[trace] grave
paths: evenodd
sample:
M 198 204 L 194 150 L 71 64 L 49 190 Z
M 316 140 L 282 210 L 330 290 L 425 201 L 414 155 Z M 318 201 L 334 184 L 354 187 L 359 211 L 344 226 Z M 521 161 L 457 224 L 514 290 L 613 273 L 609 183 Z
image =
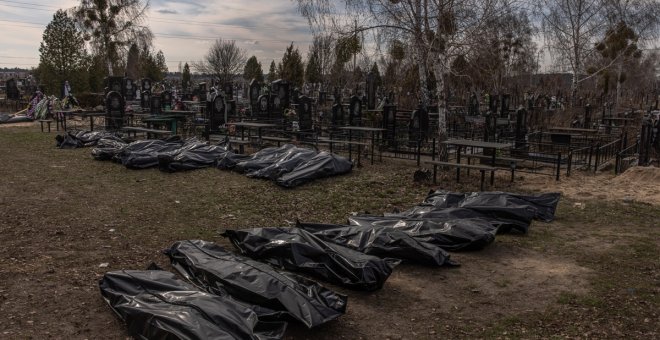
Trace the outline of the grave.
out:
M 106 130 L 111 131 L 115 131 L 120 129 L 123 127 L 124 119 L 125 102 L 123 96 L 118 92 L 114 91 L 110 91 L 106 96 L 105 107 L 106 111 L 105 114 Z
M 147 90 L 141 92 L 141 101 L 140 105 L 143 110 L 150 110 L 151 106 L 151 92 Z
M 333 127 L 336 126 L 344 126 L 345 124 L 345 119 L 344 114 L 343 107 L 341 103 L 341 97 L 337 94 L 336 93 L 334 102 L 332 108 L 332 112 L 331 123 Z
M 227 114 L 228 109 L 226 100 L 222 93 L 215 93 L 212 97 L 210 104 L 209 119 L 207 128 L 207 132 L 211 132 L 211 133 L 219 131 L 220 127 L 226 123 L 227 119 Z
M 272 111 L 276 113 L 281 115 L 284 109 L 288 108 L 290 102 L 290 98 L 289 94 L 290 84 L 284 80 L 280 79 L 271 83 L 271 95 L 273 96 L 271 106 Z
M 387 142 L 391 146 L 395 144 L 396 136 L 396 113 L 397 109 L 396 105 L 384 105 L 383 110 L 383 129 L 386 131 L 383 131 L 383 137 Z
M 165 110 L 169 110 L 173 107 L 172 106 L 173 97 L 171 92 L 166 90 L 161 93 L 162 103 L 162 109 Z
M 135 83 L 132 79 L 128 78 L 124 78 L 124 85 L 123 90 L 124 90 L 122 94 L 124 96 L 125 100 L 135 100 L 136 94 L 136 88 Z
M 376 77 L 374 72 L 370 71 L 367 75 L 366 80 L 366 105 L 368 110 L 374 110 L 376 107 Z
M 299 125 L 300 130 L 312 130 L 312 99 L 306 96 L 301 96 L 299 99 L 299 104 L 297 108 L 298 113 Z
M 208 101 L 207 100 L 207 96 L 208 92 L 207 84 L 206 82 L 202 82 L 198 84 L 198 89 L 197 89 L 199 101 L 202 102 Z
M 510 101 L 511 97 L 510 94 L 502 94 L 501 97 L 500 117 L 504 118 L 508 118 L 509 111 L 510 107 Z
M 528 145 L 526 140 L 526 136 L 528 131 L 527 126 L 527 111 L 521 106 L 516 112 L 516 124 L 514 144 L 514 148 L 517 153 L 525 154 L 528 150 Z
M 260 100 L 261 92 L 261 85 L 256 79 L 252 79 L 249 86 L 249 92 L 248 94 L 252 115 L 255 115 L 259 112 L 265 112 L 268 110 L 259 110 L 261 109 L 259 104 Z
M 151 114 L 154 115 L 159 115 L 162 113 L 163 101 L 161 96 L 159 95 L 152 95 L 150 99 L 150 106 Z
M 409 123 L 409 142 L 425 141 L 427 140 L 429 131 L 429 116 L 427 111 L 420 104 L 417 109 L 412 112 L 411 117 Z
M 121 95 L 125 92 L 124 87 L 123 81 L 124 83 L 123 77 L 111 76 L 105 78 L 104 83 L 105 85 L 106 97 L 109 92 L 116 92 Z
M 144 93 L 144 91 L 148 91 L 151 92 L 152 90 L 152 84 L 151 79 L 147 78 L 143 78 L 141 81 L 141 89 Z
M 362 100 L 356 95 L 350 96 L 349 109 L 349 125 L 353 126 L 357 126 L 361 125 L 362 115 Z
M 7 80 L 5 84 L 6 86 L 6 95 L 7 99 L 12 100 L 19 100 L 20 98 L 20 91 L 19 91 L 16 79 L 12 78 Z
M 233 84 L 232 82 L 228 82 L 224 84 L 223 87 L 224 96 L 226 100 L 232 100 L 234 96 L 233 95 L 234 91 L 233 90 Z

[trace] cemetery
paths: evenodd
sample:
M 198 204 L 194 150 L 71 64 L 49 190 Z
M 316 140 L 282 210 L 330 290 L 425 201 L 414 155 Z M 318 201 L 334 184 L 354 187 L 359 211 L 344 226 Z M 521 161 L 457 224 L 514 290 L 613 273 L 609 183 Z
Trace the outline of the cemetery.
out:
M 0 88 L 0 240 L 4 259 L 0 271 L 0 338 L 271 339 L 608 338 L 654 339 L 660 335 L 660 243 L 660 58 L 642 40 L 657 37 L 612 12 L 618 2 L 603 0 L 592 15 L 606 22 L 589 37 L 591 53 L 561 54 L 561 32 L 548 32 L 563 5 L 545 2 L 523 9 L 511 1 L 497 2 L 348 2 L 338 19 L 329 2 L 296 1 L 296 15 L 307 20 L 314 39 L 305 62 L 292 41 L 278 65 L 274 59 L 267 75 L 235 40 L 214 38 L 203 59 L 170 73 L 163 51 L 154 52 L 153 35 L 145 21 L 152 5 L 148 2 L 102 4 L 86 1 L 66 11 L 58 9 L 44 32 L 38 67 L 28 73 L 3 76 Z M 652 0 L 626 13 L 660 32 L 660 21 L 634 11 L 660 12 Z M 66 41 L 70 58 L 60 66 L 57 51 Z M 545 39 L 551 61 L 541 58 L 540 36 Z M 67 31 L 65 42 L 54 38 L 58 30 Z M 76 46 L 86 50 L 78 57 L 71 49 Z

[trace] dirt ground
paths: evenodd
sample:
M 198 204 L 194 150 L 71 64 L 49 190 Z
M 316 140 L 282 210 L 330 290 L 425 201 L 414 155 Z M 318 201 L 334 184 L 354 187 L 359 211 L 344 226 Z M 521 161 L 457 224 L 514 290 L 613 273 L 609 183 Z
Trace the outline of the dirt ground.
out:
M 342 223 L 352 212 L 380 213 L 409 207 L 421 201 L 431 188 L 467 191 L 478 189 L 477 177 L 457 185 L 450 174 L 443 174 L 439 185 L 413 183 L 414 163 L 390 160 L 357 168 L 347 176 L 320 180 L 293 190 L 282 189 L 269 182 L 247 178 L 239 174 L 212 169 L 170 174 L 153 169 L 138 171 L 125 169 L 120 165 L 92 160 L 89 149 L 65 150 L 55 149 L 54 133 L 41 133 L 36 124 L 0 128 L 0 339 L 127 339 L 125 328 L 100 297 L 97 282 L 107 270 L 142 269 L 154 262 L 168 269 L 166 257 L 160 252 L 177 240 L 201 238 L 232 247 L 218 235 L 218 230 L 262 226 L 283 226 L 297 219 L 313 222 Z M 660 183 L 657 170 L 634 168 L 619 177 L 576 173 L 557 182 L 547 177 L 527 175 L 512 186 L 503 176 L 494 189 L 521 192 L 560 191 L 564 194 L 554 223 L 535 222 L 527 235 L 499 235 L 494 243 L 482 251 L 452 253 L 452 258 L 462 265 L 456 268 L 432 268 L 407 264 L 399 265 L 381 290 L 369 294 L 327 285 L 349 296 L 348 312 L 339 319 L 311 331 L 291 323 L 286 335 L 288 339 L 338 339 L 537 338 L 660 338 Z

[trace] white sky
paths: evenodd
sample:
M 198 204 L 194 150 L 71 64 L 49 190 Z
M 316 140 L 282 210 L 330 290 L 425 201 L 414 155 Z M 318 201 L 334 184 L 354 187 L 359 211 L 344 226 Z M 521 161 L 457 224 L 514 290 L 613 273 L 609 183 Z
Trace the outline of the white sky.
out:
M 155 36 L 154 49 L 163 51 L 170 71 L 177 71 L 179 62 L 185 63 L 200 60 L 216 38 L 231 39 L 235 40 L 239 46 L 247 50 L 248 57 L 255 55 L 267 73 L 271 60 L 280 60 L 286 47 L 292 42 L 299 48 L 301 54 L 306 55 L 312 36 L 306 20 L 297 12 L 296 3 L 290 0 L 151 0 L 148 23 Z M 60 8 L 67 9 L 78 4 L 79 0 L 0 0 L 0 67 L 16 67 L 27 68 L 39 65 L 39 47 L 45 27 L 50 22 L 55 11 Z

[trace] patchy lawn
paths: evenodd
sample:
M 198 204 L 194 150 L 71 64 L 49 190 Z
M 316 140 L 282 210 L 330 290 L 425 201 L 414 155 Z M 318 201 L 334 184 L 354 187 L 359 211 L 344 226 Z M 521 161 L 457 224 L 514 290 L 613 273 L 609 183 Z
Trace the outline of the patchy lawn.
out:
M 341 223 L 354 211 L 380 213 L 410 207 L 423 199 L 432 186 L 412 182 L 415 162 L 387 160 L 372 166 L 366 161 L 349 175 L 316 181 L 289 191 L 269 182 L 215 169 L 169 174 L 153 169 L 136 171 L 111 163 L 92 160 L 89 149 L 65 150 L 55 149 L 54 133 L 41 133 L 37 126 L 0 128 L 0 316 L 0 338 L 52 338 L 75 339 L 126 338 L 125 329 L 99 295 L 97 280 L 108 270 L 143 268 L 153 261 L 167 268 L 167 258 L 159 252 L 177 240 L 200 238 L 232 246 L 217 235 L 220 229 L 286 225 L 298 219 L 303 221 Z M 569 198 L 562 198 L 555 223 L 534 222 L 527 236 L 499 235 L 496 242 L 482 251 L 451 254 L 463 266 L 456 268 L 432 268 L 405 264 L 398 266 L 381 291 L 366 293 L 331 287 L 350 296 L 347 314 L 336 321 L 311 331 L 291 324 L 286 337 L 300 339 L 548 338 L 553 337 L 628 338 L 660 338 L 660 206 L 604 200 L 586 195 L 579 207 Z M 442 176 L 441 188 L 470 191 L 479 188 L 476 175 L 464 184 L 453 183 L 453 173 Z M 510 187 L 504 173 L 496 190 L 529 191 L 524 187 Z

